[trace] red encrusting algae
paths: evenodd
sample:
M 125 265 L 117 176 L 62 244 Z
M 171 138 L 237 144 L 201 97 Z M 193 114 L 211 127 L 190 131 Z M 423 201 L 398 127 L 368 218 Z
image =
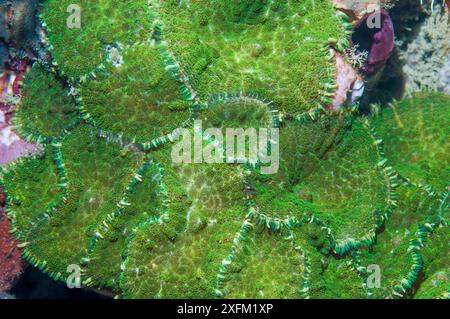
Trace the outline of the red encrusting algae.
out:
M 0 292 L 6 292 L 12 287 L 15 281 L 19 276 L 23 269 L 24 263 L 21 259 L 21 254 L 20 250 L 17 246 L 18 242 L 13 238 L 9 231 L 10 229 L 10 222 L 3 209 L 5 197 L 0 187 Z
M 21 156 L 37 151 L 36 145 L 30 144 L 19 137 L 12 129 L 10 125 L 10 119 L 16 107 L 16 103 L 11 103 L 6 100 L 9 95 L 13 100 L 20 99 L 21 94 L 20 83 L 29 65 L 26 60 L 17 60 L 11 62 L 0 76 L 0 164 L 5 164 L 16 159 Z
M 16 60 L 6 65 L 4 72 L 0 74 L 0 164 L 5 164 L 27 154 L 37 150 L 37 146 L 29 143 L 18 137 L 12 129 L 10 121 L 16 107 L 16 102 L 21 98 L 21 92 L 20 83 L 29 65 L 28 60 Z M 20 250 L 17 246 L 18 242 L 13 237 L 10 233 L 10 228 L 11 224 L 4 210 L 5 196 L 0 187 L 0 292 L 7 292 L 18 278 L 24 267 L 24 263 L 21 258 L 21 254 Z

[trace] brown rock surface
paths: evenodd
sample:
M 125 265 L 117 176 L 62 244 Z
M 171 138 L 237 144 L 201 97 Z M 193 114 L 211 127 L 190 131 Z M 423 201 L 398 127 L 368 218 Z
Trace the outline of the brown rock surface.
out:
M 379 10 L 395 1 L 390 0 L 355 0 L 357 1 L 349 0 L 333 0 L 335 7 L 343 11 L 349 15 L 354 20 L 361 19 L 365 14 L 375 12 L 373 11 Z

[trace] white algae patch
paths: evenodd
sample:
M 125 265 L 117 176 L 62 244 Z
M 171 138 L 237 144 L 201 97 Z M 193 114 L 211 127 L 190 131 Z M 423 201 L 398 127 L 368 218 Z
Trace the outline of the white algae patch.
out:
M 434 10 L 421 27 L 420 31 L 416 38 L 409 44 L 405 52 L 402 54 L 405 64 L 403 71 L 406 77 L 406 87 L 407 91 L 432 90 L 442 90 L 446 89 L 448 94 L 448 88 L 450 68 L 448 58 L 450 52 L 449 47 L 450 45 L 449 18 L 447 13 L 436 5 Z

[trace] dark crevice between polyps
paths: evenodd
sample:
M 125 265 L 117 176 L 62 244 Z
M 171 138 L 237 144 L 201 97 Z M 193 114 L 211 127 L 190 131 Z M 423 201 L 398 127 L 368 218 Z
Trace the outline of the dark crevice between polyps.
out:
M 97 290 L 82 288 L 74 288 L 70 289 L 66 284 L 61 281 L 55 281 L 46 274 L 42 272 L 38 269 L 30 265 L 26 269 L 16 284 L 9 293 L 16 298 L 21 299 L 110 299 L 112 296 Z
M 391 57 L 389 58 L 383 71 L 380 75 L 376 85 L 370 92 L 370 103 L 376 103 L 382 105 L 386 105 L 393 100 L 401 100 L 404 96 L 406 89 L 406 77 L 403 71 L 404 66 L 406 61 L 402 58 L 401 53 L 405 51 L 410 43 L 416 38 L 427 16 L 427 13 L 419 0 L 398 0 L 394 8 L 390 9 L 390 15 L 395 27 L 395 32 L 396 44 L 395 49 Z
M 368 57 L 363 66 L 362 70 L 366 75 L 370 75 L 374 74 L 382 69 L 394 50 L 394 27 L 388 12 L 382 8 L 380 11 L 366 14 L 356 25 L 351 39 L 354 46 L 358 46 L 358 50 L 361 52 L 368 51 Z
M 367 58 L 360 70 L 365 79 L 365 93 L 360 104 L 360 109 L 362 113 L 366 113 L 370 112 L 370 105 L 374 103 L 386 103 L 399 96 L 399 92 L 403 92 L 402 79 L 401 75 L 395 76 L 392 74 L 387 86 L 383 79 L 385 73 L 393 68 L 392 57 L 396 57 L 395 50 L 395 39 L 394 26 L 391 18 L 389 14 L 385 9 L 365 14 L 355 25 L 351 40 L 352 45 L 357 47 L 358 52 L 367 52 Z M 383 86 L 381 93 L 380 90 L 381 86 Z

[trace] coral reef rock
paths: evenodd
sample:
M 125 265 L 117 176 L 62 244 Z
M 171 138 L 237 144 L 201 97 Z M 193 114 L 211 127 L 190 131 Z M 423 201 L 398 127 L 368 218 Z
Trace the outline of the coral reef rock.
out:
M 412 42 L 408 44 L 407 49 L 401 52 L 401 56 L 405 62 L 403 70 L 406 80 L 406 89 L 409 91 L 416 91 L 424 89 L 433 90 L 439 89 L 448 92 L 450 78 L 449 74 L 450 38 L 450 15 L 437 4 L 435 10 L 429 15 L 421 26 L 419 32 Z
M 6 215 L 3 210 L 4 200 L 4 196 L 0 187 L 0 296 L 4 292 L 9 290 L 22 271 L 23 265 L 19 248 L 17 248 L 18 242 L 14 239 L 10 233 L 10 223 Z M 8 296 L 4 295 L 5 299 Z
M 344 57 L 356 29 L 347 14 L 337 10 L 330 0 L 280 1 L 257 0 L 135 1 L 85 0 L 76 1 L 83 9 L 83 28 L 74 30 L 65 27 L 70 0 L 46 0 L 39 17 L 50 62 L 38 60 L 26 74 L 21 88 L 23 95 L 10 121 L 17 133 L 27 141 L 42 144 L 42 151 L 0 167 L 0 182 L 6 195 L 6 210 L 26 261 L 56 280 L 67 280 L 71 269 L 80 268 L 83 286 L 109 290 L 119 297 L 130 298 L 409 298 L 417 296 L 444 297 L 443 255 L 435 253 L 446 243 L 440 232 L 448 232 L 449 118 L 450 96 L 440 93 L 421 93 L 383 107 L 373 106 L 372 116 L 362 116 L 354 100 L 362 94 L 362 78 Z M 277 169 L 270 174 L 263 173 L 266 156 L 246 164 L 223 151 L 219 137 L 206 134 L 213 128 L 273 129 L 280 139 L 270 143 Z M 392 25 L 386 14 L 382 26 L 367 39 L 369 72 L 381 67 L 393 47 Z M 207 150 L 214 146 L 217 163 L 173 160 L 181 138 L 190 145 L 191 138 Z M 367 283 L 372 265 L 381 267 L 382 279 L 380 289 Z M 202 121 L 202 130 L 195 126 L 193 121 Z

